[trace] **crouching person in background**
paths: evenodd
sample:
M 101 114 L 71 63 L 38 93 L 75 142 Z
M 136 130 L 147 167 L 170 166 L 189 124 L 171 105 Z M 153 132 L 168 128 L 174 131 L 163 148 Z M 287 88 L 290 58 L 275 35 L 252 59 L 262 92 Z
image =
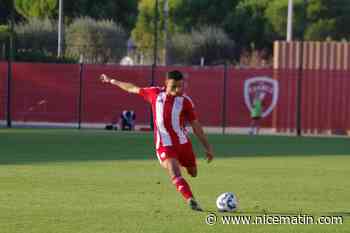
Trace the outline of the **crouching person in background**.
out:
M 135 129 L 135 123 L 136 115 L 134 111 L 124 110 L 121 114 L 120 119 L 120 123 L 119 123 L 121 130 L 128 130 L 130 131 Z
M 111 124 L 106 125 L 105 129 L 108 130 L 116 130 L 120 129 L 122 130 L 126 130 L 130 131 L 135 129 L 135 124 L 136 116 L 135 112 L 131 110 L 124 110 L 119 116 L 113 117 Z

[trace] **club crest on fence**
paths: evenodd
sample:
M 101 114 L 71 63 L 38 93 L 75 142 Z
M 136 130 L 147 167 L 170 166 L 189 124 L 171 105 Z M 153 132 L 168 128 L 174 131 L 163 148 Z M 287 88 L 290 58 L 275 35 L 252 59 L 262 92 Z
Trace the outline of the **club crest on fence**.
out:
M 276 105 L 278 100 L 279 90 L 278 81 L 266 76 L 262 76 L 260 77 L 254 77 L 246 80 L 244 84 L 244 97 L 245 103 L 250 112 L 253 110 L 253 102 L 255 98 L 258 98 L 263 102 L 262 117 L 268 116 L 272 111 Z

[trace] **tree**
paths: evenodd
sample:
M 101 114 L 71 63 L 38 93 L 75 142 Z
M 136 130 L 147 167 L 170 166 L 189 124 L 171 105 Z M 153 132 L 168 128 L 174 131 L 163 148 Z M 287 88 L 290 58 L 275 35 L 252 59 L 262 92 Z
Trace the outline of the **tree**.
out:
M 24 22 L 15 25 L 16 41 L 16 46 L 18 50 L 27 51 L 36 51 L 46 53 L 55 54 L 57 50 L 57 28 L 55 24 L 47 18 L 43 19 L 34 18 Z
M 217 27 L 209 26 L 204 26 L 200 28 L 195 30 L 190 33 L 177 33 L 172 37 L 172 41 L 171 45 L 170 50 L 171 55 L 173 55 L 172 61 L 176 64 L 184 64 L 199 65 L 201 58 L 204 58 L 206 64 L 214 65 L 215 64 L 222 64 L 226 61 L 233 61 L 234 43 L 222 29 Z
M 276 39 L 285 39 L 286 37 L 287 16 L 288 8 L 288 0 L 272 0 L 266 10 L 265 14 L 267 18 L 270 25 L 272 26 L 273 30 L 276 34 Z M 293 9 L 294 7 L 293 14 L 293 39 L 301 39 L 303 36 L 303 26 L 305 25 L 304 10 L 303 0 L 293 0 Z
M 344 38 L 350 39 L 350 28 L 344 25 L 350 25 L 350 1 L 346 0 L 309 0 L 307 6 L 307 12 L 308 26 L 306 30 L 306 39 L 315 40 L 324 40 L 330 37 L 337 40 L 340 40 Z
M 8 18 L 10 14 L 10 9 L 11 1 L 9 0 L 0 0 L 0 24 L 7 24 L 8 22 Z
M 324 40 L 328 37 L 339 40 L 345 38 L 350 38 L 350 27 L 344 26 L 350 24 L 350 1 L 346 0 L 294 0 L 294 6 L 293 29 L 294 39 L 299 39 L 303 38 L 307 40 Z M 281 39 L 285 39 L 286 32 L 288 0 L 272 0 L 266 11 L 266 16 L 268 19 L 274 30 Z M 303 33 L 305 28 L 305 35 Z
M 135 24 L 137 16 L 137 4 L 138 0 L 124 0 L 120 1 L 110 0 L 98 0 L 100 1 L 92 0 L 76 0 L 74 1 L 65 1 L 68 3 L 64 5 L 64 11 L 66 18 L 70 21 L 77 17 L 86 16 L 96 19 L 109 19 L 119 23 L 124 28 L 128 31 L 131 31 Z
M 145 56 L 146 60 L 150 60 L 153 55 L 154 39 L 154 32 L 155 4 L 155 0 L 141 0 L 138 5 L 139 13 L 137 20 L 136 25 L 132 32 L 132 37 L 139 51 Z M 164 48 L 164 34 L 163 30 L 164 20 L 164 16 L 163 12 L 164 6 L 164 1 L 159 1 L 159 6 L 158 13 L 159 11 L 158 30 L 158 53 L 161 60 L 165 59 L 162 57 L 163 53 L 162 52 Z M 174 23 L 174 12 L 179 6 L 180 0 L 169 0 L 169 14 L 168 25 L 169 33 L 172 34 L 175 32 L 180 31 L 179 26 Z
M 226 18 L 224 23 L 224 27 L 229 34 L 232 39 L 236 42 L 237 46 L 237 55 L 241 54 L 242 50 L 250 51 L 255 49 L 260 50 L 265 48 L 269 48 L 272 46 L 272 42 L 275 37 L 275 35 L 265 15 L 266 8 L 267 8 L 270 1 L 268 0 L 241 0 L 234 9 Z
M 176 0 L 170 1 L 172 7 L 170 11 L 172 26 L 172 33 L 191 33 L 192 31 L 208 25 L 224 29 L 224 32 L 228 34 L 230 39 L 235 42 L 235 52 L 231 55 L 238 60 L 241 51 L 245 49 L 250 50 L 252 47 L 256 49 L 261 49 L 272 46 L 272 38 L 276 38 L 276 33 L 274 33 L 271 25 L 265 15 L 265 11 L 270 1 L 266 0 Z M 146 46 L 153 46 L 152 38 L 154 13 L 154 0 L 142 0 L 139 6 L 139 17 L 133 35 L 135 40 L 142 48 Z M 163 44 L 162 39 L 162 35 L 160 32 L 160 44 Z M 160 16 L 160 24 L 162 24 L 162 13 Z
M 305 32 L 305 39 L 308 40 L 316 40 L 320 41 L 329 38 L 333 37 L 338 33 L 334 30 L 336 30 L 336 20 L 334 19 L 320 19 L 313 23 L 308 26 Z
M 66 39 L 66 55 L 69 57 L 78 57 L 83 54 L 84 60 L 89 63 L 97 63 L 118 62 L 126 53 L 127 36 L 123 28 L 110 20 L 97 20 L 87 17 L 75 19 L 73 23 L 67 28 Z
M 55 13 L 57 4 L 57 0 L 14 0 L 15 2 L 15 8 L 17 12 L 27 19 L 34 18 L 45 18 L 52 17 Z
M 168 0 L 169 4 L 169 14 L 168 23 L 170 34 L 173 35 L 177 34 L 178 37 L 188 38 L 188 33 L 190 34 L 194 31 L 200 31 L 199 29 L 208 25 L 220 28 L 223 28 L 225 18 L 234 8 L 238 0 Z M 139 50 L 141 50 L 145 56 L 151 57 L 152 55 L 154 43 L 154 20 L 155 14 L 154 10 L 155 6 L 155 0 L 141 0 L 138 7 L 139 13 L 135 27 L 132 32 L 132 36 Z M 162 55 L 162 51 L 164 48 L 164 35 L 163 31 L 164 19 L 163 13 L 164 1 L 159 0 L 159 9 L 158 44 L 160 57 Z
M 219 27 L 223 27 L 228 16 L 233 12 L 236 5 L 238 4 L 239 0 L 180 0 L 177 6 L 174 10 L 174 21 L 184 30 L 188 32 L 195 28 L 198 28 L 205 25 L 211 25 Z

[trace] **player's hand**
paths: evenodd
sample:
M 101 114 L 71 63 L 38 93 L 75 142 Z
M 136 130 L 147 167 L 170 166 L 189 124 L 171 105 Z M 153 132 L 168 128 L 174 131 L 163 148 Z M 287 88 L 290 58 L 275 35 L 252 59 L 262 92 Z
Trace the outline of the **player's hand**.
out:
M 105 74 L 101 74 L 100 76 L 100 80 L 104 83 L 110 83 L 111 79 L 106 75 Z
M 213 160 L 214 156 L 213 152 L 210 148 L 210 150 L 208 150 L 204 153 L 206 153 L 207 161 L 209 163 Z

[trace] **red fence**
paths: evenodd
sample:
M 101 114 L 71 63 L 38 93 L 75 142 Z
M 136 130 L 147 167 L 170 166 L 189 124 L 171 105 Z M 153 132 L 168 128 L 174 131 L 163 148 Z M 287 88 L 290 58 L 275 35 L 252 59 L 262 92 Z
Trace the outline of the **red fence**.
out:
M 12 99 L 11 103 L 12 113 L 12 119 L 15 121 L 20 121 L 25 122 L 29 121 L 42 122 L 73 122 L 76 120 L 77 112 L 77 99 L 79 88 L 79 67 L 75 65 L 51 65 L 45 64 L 35 65 L 27 63 L 18 63 L 13 65 L 13 78 L 11 95 Z
M 135 111 L 137 115 L 137 122 L 143 124 L 148 123 L 150 118 L 149 109 L 142 99 L 135 95 L 129 94 L 120 90 L 117 87 L 105 84 L 102 84 L 98 78 L 102 72 L 112 77 L 118 78 L 118 80 L 131 82 L 139 86 L 146 86 L 150 81 L 151 69 L 148 67 L 140 67 L 134 68 L 97 65 L 88 65 L 84 67 L 83 80 L 83 93 L 82 100 L 83 98 L 82 121 L 88 123 L 97 123 L 101 122 L 105 123 L 110 122 L 113 117 L 120 114 L 123 109 L 131 109 Z
M 6 106 L 7 94 L 7 64 L 3 63 L 0 63 L 0 120 L 4 120 L 6 117 L 6 110 L 7 104 Z
M 296 41 L 289 42 L 283 41 L 274 41 L 274 59 L 273 66 L 275 70 L 278 70 L 275 75 L 280 80 L 281 86 L 286 91 L 281 91 L 281 95 L 288 95 L 280 97 L 280 102 L 289 107 L 283 106 L 276 111 L 275 123 L 280 131 L 285 131 L 289 128 L 295 128 L 296 124 L 294 114 L 296 110 L 295 96 L 298 90 L 296 84 L 296 70 L 301 67 L 303 68 L 302 83 L 302 101 L 301 105 L 302 115 L 301 127 L 304 132 L 317 133 L 322 133 L 331 130 L 342 132 L 349 129 L 350 99 L 349 92 L 350 76 L 350 43 L 342 42 L 326 42 L 308 41 L 304 42 Z
M 267 93 L 264 102 L 264 110 L 273 107 L 271 112 L 263 120 L 263 127 L 274 128 L 279 132 L 293 131 L 296 127 L 297 95 L 297 71 L 293 70 L 247 69 L 235 69 L 229 66 L 226 71 L 223 66 L 207 68 L 189 67 L 176 67 L 187 75 L 187 92 L 192 96 L 202 123 L 206 126 L 248 127 L 250 123 L 250 114 L 247 104 L 247 100 L 251 101 L 255 88 L 262 88 Z M 80 83 L 80 65 L 37 64 L 27 63 L 14 63 L 13 68 L 13 78 L 11 94 L 12 120 L 18 122 L 47 122 L 74 123 L 78 122 Z M 138 124 L 148 124 L 150 119 L 150 108 L 140 97 L 126 93 L 113 86 L 100 83 L 97 77 L 102 73 L 143 86 L 150 86 L 152 74 L 152 67 L 130 67 L 103 65 L 84 65 L 82 80 L 82 123 L 107 123 L 124 109 L 132 109 L 136 111 Z M 304 132 L 317 133 L 322 133 L 328 130 L 350 130 L 350 72 L 337 72 L 308 70 L 303 72 L 302 91 L 302 128 Z M 7 63 L 0 63 L 0 120 L 6 120 L 7 86 Z M 155 80 L 156 85 L 162 85 L 165 72 L 175 67 L 156 67 Z M 278 92 L 276 106 L 271 106 L 276 94 L 276 87 L 273 80 L 277 80 Z M 268 77 L 267 81 L 262 80 L 253 82 L 253 77 Z
M 302 78 L 302 89 L 301 112 L 302 116 L 301 121 L 301 127 L 304 133 L 310 133 L 314 134 L 327 133 L 327 131 L 333 131 L 344 132 L 350 130 L 350 71 L 326 71 L 304 70 Z M 296 127 L 296 118 L 297 104 L 296 100 L 297 92 L 297 71 L 291 70 L 278 71 L 274 72 L 274 77 L 279 80 L 280 92 L 279 100 L 273 116 L 273 125 L 279 132 L 294 131 Z

